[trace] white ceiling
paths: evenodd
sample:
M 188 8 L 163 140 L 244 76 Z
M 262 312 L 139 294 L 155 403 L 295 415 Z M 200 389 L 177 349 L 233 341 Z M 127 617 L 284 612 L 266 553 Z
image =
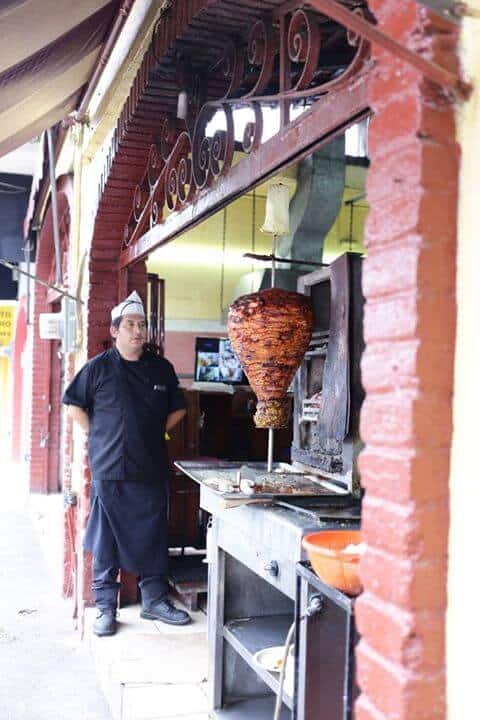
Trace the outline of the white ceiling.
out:
M 0 157 L 0 173 L 7 173 L 25 175 L 33 175 L 36 166 L 40 145 L 39 141 L 31 141 L 4 156 Z

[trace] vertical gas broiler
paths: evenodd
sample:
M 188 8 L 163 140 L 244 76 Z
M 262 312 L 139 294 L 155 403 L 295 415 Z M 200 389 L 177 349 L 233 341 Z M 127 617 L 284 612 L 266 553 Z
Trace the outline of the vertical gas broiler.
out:
M 353 653 L 355 642 L 354 599 L 323 583 L 311 571 L 302 548 L 302 538 L 309 532 L 360 528 L 360 493 L 355 461 L 359 448 L 359 413 L 363 395 L 360 374 L 360 359 L 363 348 L 362 329 L 361 257 L 347 253 L 328 266 L 300 278 L 299 291 L 311 297 L 314 314 L 313 336 L 294 380 L 294 430 L 290 464 L 275 463 L 270 473 L 265 464 L 179 462 L 178 466 L 201 485 L 201 506 L 213 515 L 208 544 L 209 574 L 208 620 L 210 713 L 212 717 L 253 718 L 294 718 L 300 720 L 348 720 L 356 692 Z M 292 639 L 292 652 L 279 653 L 287 638 Z

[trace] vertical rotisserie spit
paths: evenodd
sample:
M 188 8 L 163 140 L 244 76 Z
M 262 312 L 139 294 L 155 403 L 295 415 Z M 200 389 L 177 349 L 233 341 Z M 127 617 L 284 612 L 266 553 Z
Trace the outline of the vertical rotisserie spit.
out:
M 288 405 L 286 394 L 291 381 L 308 347 L 311 338 L 313 326 L 313 313 L 310 299 L 304 295 L 276 288 L 272 288 L 240 297 L 230 307 L 228 318 L 228 332 L 233 348 L 241 363 L 258 400 L 255 423 L 258 428 L 279 428 L 286 427 L 288 423 Z

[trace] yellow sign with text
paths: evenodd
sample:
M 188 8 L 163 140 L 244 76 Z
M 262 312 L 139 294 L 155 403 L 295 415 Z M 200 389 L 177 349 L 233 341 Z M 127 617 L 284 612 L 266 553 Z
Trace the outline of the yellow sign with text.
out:
M 11 305 L 0 305 L 0 347 L 6 347 L 12 343 L 14 331 L 15 311 L 15 307 Z

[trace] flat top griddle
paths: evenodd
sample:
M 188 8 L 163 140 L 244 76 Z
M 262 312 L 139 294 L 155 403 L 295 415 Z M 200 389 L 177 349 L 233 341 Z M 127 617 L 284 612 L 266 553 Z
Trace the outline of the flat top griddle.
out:
M 257 499 L 272 500 L 279 497 L 292 499 L 309 498 L 314 499 L 324 505 L 344 506 L 352 501 L 350 493 L 345 489 L 332 483 L 328 480 L 311 474 L 294 471 L 290 466 L 284 463 L 274 463 L 271 474 L 267 472 L 266 463 L 250 463 L 246 465 L 240 462 L 176 461 L 175 466 L 200 485 L 204 486 L 226 500 L 248 500 Z M 242 472 L 242 478 L 268 486 L 269 491 L 242 492 L 239 488 L 238 472 Z

